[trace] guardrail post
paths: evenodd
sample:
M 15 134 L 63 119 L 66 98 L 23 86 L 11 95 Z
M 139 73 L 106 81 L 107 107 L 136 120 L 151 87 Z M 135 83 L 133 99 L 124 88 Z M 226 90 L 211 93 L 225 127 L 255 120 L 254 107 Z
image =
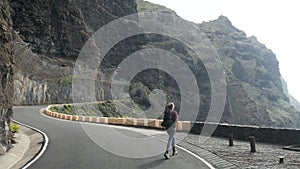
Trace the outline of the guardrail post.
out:
M 279 157 L 279 161 L 280 165 L 282 163 L 284 163 L 284 157 L 282 156 Z
M 251 152 L 256 152 L 255 141 L 255 137 L 253 136 L 249 136 L 250 145 L 251 149 Z
M 233 134 L 229 134 L 228 136 L 229 142 L 229 146 L 233 146 Z

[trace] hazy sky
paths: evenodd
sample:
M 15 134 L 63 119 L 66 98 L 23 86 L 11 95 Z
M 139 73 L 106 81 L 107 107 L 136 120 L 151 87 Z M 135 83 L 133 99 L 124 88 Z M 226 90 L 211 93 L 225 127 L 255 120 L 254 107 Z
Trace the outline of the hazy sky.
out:
M 299 44 L 300 36 L 300 0 L 219 0 L 147 0 L 147 1 L 163 5 L 175 11 L 178 15 L 187 20 L 199 23 L 203 21 L 208 21 L 217 19 L 221 14 L 229 18 L 234 26 L 246 33 L 248 37 L 253 35 L 257 37 L 258 41 L 264 44 L 275 53 L 278 60 L 281 74 L 288 84 L 289 93 L 295 97 L 300 102 L 300 81 L 299 76 L 300 72 L 299 57 L 300 42 Z

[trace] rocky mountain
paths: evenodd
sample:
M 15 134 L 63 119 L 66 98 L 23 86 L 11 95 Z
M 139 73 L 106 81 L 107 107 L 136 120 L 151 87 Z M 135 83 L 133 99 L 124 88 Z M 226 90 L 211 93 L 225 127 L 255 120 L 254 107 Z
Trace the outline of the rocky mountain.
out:
M 255 37 L 247 37 L 245 33 L 233 26 L 229 19 L 225 16 L 221 16 L 216 20 L 202 23 L 197 25 L 202 32 L 206 34 L 207 37 L 213 45 L 218 53 L 223 64 L 226 73 L 227 85 L 227 98 L 225 110 L 222 119 L 223 122 L 243 124 L 248 124 L 264 126 L 275 126 L 294 127 L 299 125 L 298 111 L 294 109 L 289 100 L 289 96 L 284 92 L 284 88 L 281 82 L 281 77 L 278 66 L 278 62 L 274 53 L 263 44 L 257 41 Z M 150 11 L 154 12 L 175 13 L 175 12 L 162 6 L 149 3 L 142 0 L 137 1 L 139 12 Z M 165 39 L 158 43 L 161 48 L 162 44 L 169 44 L 164 48 L 170 50 L 175 47 L 175 53 L 187 56 L 189 50 L 185 48 L 178 48 L 178 44 Z M 208 112 L 207 107 L 203 106 L 199 111 L 203 115 L 198 116 L 198 120 L 205 120 L 206 116 L 204 112 Z M 190 43 L 195 43 L 191 38 Z M 206 103 L 210 100 L 208 97 Z M 204 94 L 207 95 L 208 91 Z
M 140 0 L 136 1 L 132 0 L 88 0 L 64 1 L 58 0 L 24 1 L 10 0 L 9 4 L 11 11 L 12 28 L 17 32 L 12 44 L 15 55 L 14 77 L 15 91 L 15 105 L 25 105 L 72 102 L 72 85 L 74 65 L 81 48 L 91 35 L 102 26 L 119 17 L 139 12 L 160 12 L 177 15 L 174 11 L 167 8 Z M 205 34 L 215 48 L 221 59 L 226 73 L 227 87 L 227 98 L 225 108 L 221 122 L 267 126 L 294 127 L 299 126 L 297 111 L 290 104 L 288 96 L 284 93 L 277 61 L 275 54 L 263 44 L 259 43 L 255 37 L 247 37 L 244 32 L 234 27 L 228 18 L 221 16 L 216 20 L 199 24 L 192 24 L 194 29 Z M 154 47 L 170 51 L 178 56 L 187 63 L 195 75 L 201 95 L 201 103 L 197 120 L 205 121 L 209 108 L 211 88 L 208 76 L 203 65 L 200 61 L 190 62 L 195 54 L 179 41 L 173 38 L 154 34 L 145 34 L 128 38 L 120 42 L 109 51 L 99 69 L 102 73 L 97 75 L 98 81 L 96 89 L 98 100 L 111 99 L 109 80 L 123 59 L 134 52 L 143 49 Z M 168 73 L 155 69 L 141 72 L 134 78 L 130 87 L 130 94 L 134 101 L 139 104 L 142 109 L 150 108 L 149 93 L 155 89 L 159 89 L 168 93 L 168 99 L 178 104 L 181 100 L 178 84 Z M 195 33 L 188 36 L 191 45 L 197 45 L 192 38 L 201 35 Z M 203 50 L 208 46 L 202 46 Z M 6 5 L 5 9 L 9 9 Z
M 218 52 L 222 61 L 227 75 L 228 93 L 227 107 L 225 113 L 232 117 L 233 121 L 246 121 L 251 124 L 264 124 L 271 127 L 274 123 L 284 127 L 287 124 L 298 124 L 294 117 L 297 117 L 297 111 L 290 105 L 289 98 L 285 93 L 281 81 L 281 77 L 278 66 L 278 62 L 274 53 L 264 45 L 257 41 L 256 37 L 246 37 L 245 33 L 239 30 L 232 25 L 228 18 L 220 16 L 218 20 L 200 24 L 199 27 L 202 31 L 206 33 Z M 294 125 L 289 125 L 287 126 L 291 127 Z
M 14 59 L 13 43 L 14 37 L 14 32 L 12 26 L 11 14 L 9 10 L 9 4 L 8 0 L 1 0 L 0 3 L 0 61 L 0 154 L 5 153 L 5 150 L 10 148 L 12 139 L 11 134 L 9 131 L 9 128 L 12 116 L 13 98 L 14 93 L 13 82 L 13 73 L 14 75 L 13 66 L 15 62 Z

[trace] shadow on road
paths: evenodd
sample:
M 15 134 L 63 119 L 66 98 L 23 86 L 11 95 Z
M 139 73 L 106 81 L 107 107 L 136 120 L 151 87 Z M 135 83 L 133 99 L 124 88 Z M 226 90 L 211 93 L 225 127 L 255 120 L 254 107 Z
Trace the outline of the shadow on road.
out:
M 162 164 L 166 161 L 164 158 L 160 158 L 162 159 L 158 159 L 154 161 L 152 161 L 148 163 L 144 164 L 140 166 L 139 165 L 139 169 L 143 169 L 147 168 L 148 169 L 152 168 L 156 168 Z

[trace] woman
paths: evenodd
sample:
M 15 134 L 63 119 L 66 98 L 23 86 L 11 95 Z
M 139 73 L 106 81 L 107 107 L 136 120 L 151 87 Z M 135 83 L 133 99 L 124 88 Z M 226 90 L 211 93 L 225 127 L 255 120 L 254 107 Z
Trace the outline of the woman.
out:
M 168 143 L 167 142 L 166 152 L 164 153 L 164 157 L 167 159 L 169 159 L 169 152 L 171 149 L 171 145 L 173 151 L 172 156 L 177 155 L 177 153 L 175 145 L 175 138 L 176 128 L 176 124 L 178 120 L 178 113 L 173 109 L 175 108 L 174 103 L 170 102 L 172 103 L 168 103 L 166 109 L 164 113 L 164 117 L 163 121 L 162 126 L 165 127 L 169 136 Z

